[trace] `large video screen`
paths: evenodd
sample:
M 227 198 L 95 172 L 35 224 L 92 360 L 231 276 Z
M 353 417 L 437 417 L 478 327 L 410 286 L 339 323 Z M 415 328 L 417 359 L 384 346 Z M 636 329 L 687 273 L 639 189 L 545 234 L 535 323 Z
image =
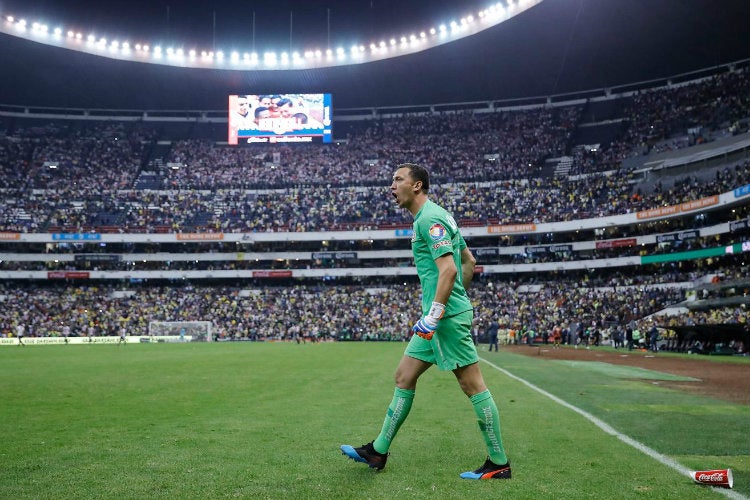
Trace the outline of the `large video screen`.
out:
M 252 94 L 230 95 L 228 105 L 228 143 L 232 145 L 307 142 L 316 142 L 331 143 L 332 137 L 331 93 L 323 94 Z

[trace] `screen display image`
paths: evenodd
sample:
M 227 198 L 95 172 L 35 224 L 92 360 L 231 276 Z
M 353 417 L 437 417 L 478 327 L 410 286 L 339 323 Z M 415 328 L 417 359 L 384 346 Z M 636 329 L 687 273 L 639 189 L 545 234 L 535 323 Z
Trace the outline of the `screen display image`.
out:
M 232 145 L 273 143 L 314 142 L 331 143 L 332 136 L 331 93 L 322 94 L 249 94 L 229 95 L 228 106 L 228 143 Z

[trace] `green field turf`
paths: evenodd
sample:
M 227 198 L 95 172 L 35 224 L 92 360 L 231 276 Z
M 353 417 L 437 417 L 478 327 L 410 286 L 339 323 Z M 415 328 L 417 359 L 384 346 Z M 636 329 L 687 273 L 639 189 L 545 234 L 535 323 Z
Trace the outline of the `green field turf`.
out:
M 340 455 L 340 444 L 360 445 L 376 437 L 393 391 L 392 376 L 405 344 L 395 343 L 333 343 L 300 345 L 289 343 L 174 344 L 4 347 L 0 349 L 0 498 L 388 498 L 520 498 L 525 499 L 632 498 L 675 499 L 724 498 L 716 488 L 702 486 L 599 428 L 580 414 L 527 385 L 531 383 L 689 469 L 732 468 L 736 480 L 731 499 L 750 495 L 750 407 L 675 392 L 657 384 L 668 375 L 594 364 L 558 362 L 504 353 L 483 353 L 482 371 L 500 409 L 505 444 L 514 469 L 511 481 L 468 481 L 457 478 L 460 472 L 478 467 L 486 457 L 471 405 L 459 389 L 452 374 L 432 369 L 421 378 L 412 412 L 394 442 L 386 470 L 377 473 Z

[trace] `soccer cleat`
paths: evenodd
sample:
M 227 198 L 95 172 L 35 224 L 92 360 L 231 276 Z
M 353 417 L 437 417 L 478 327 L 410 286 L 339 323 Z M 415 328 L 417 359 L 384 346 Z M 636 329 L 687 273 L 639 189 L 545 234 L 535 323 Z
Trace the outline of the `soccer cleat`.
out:
M 362 447 L 355 448 L 349 445 L 342 445 L 341 448 L 343 454 L 358 462 L 366 463 L 369 467 L 377 470 L 381 470 L 385 467 L 388 455 L 388 453 L 380 453 L 375 450 L 373 446 L 373 441 L 370 442 L 361 446 Z
M 468 471 L 460 474 L 460 477 L 464 479 L 480 480 L 489 479 L 511 479 L 511 472 L 510 461 L 502 465 L 497 465 L 488 458 L 481 467 L 473 471 Z

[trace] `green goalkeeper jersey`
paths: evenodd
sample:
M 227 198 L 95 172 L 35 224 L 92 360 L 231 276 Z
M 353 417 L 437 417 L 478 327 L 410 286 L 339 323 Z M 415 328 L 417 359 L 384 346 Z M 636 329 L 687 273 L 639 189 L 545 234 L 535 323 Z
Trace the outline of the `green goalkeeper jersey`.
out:
M 438 270 L 435 259 L 451 252 L 457 269 L 457 275 L 443 316 L 448 317 L 473 309 L 462 283 L 461 251 L 467 246 L 452 215 L 431 200 L 427 200 L 415 217 L 413 227 L 412 250 L 422 290 L 422 315 L 427 314 L 435 297 L 438 280 Z

